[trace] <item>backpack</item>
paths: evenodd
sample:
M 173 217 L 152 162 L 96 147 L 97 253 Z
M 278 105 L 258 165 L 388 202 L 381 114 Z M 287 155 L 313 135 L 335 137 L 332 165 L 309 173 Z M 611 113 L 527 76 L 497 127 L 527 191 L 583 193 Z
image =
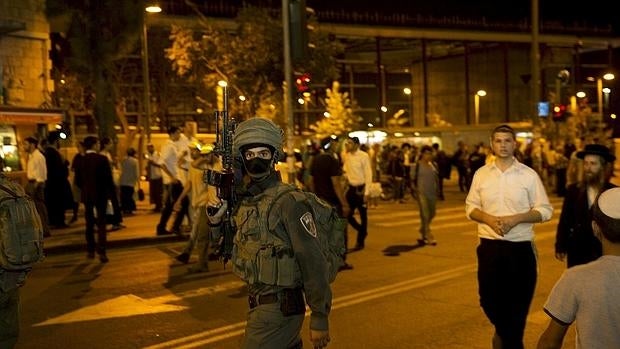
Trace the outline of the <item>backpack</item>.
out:
M 293 192 L 297 200 L 304 201 L 311 207 L 314 220 L 317 230 L 317 237 L 320 243 L 321 250 L 328 264 L 328 279 L 330 283 L 334 281 L 338 272 L 340 267 L 344 264 L 344 256 L 346 252 L 345 243 L 345 231 L 348 223 L 346 219 L 340 217 L 335 207 L 321 199 L 311 192 L 305 191 L 291 185 L 289 188 L 282 191 L 272 200 L 268 209 L 266 217 L 268 217 L 272 208 L 279 198 L 288 193 Z
M 7 271 L 30 271 L 34 263 L 39 262 L 44 258 L 43 245 L 43 226 L 35 205 L 33 199 L 25 193 L 24 189 L 4 176 L 0 174 L 0 268 Z

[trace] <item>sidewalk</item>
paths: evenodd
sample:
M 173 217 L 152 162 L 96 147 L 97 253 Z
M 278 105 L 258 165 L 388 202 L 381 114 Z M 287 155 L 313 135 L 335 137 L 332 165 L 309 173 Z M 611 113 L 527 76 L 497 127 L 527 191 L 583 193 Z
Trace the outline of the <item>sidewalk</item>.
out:
M 156 227 L 160 218 L 160 213 L 153 213 L 147 200 L 141 202 L 137 202 L 137 209 L 133 216 L 127 216 L 123 217 L 123 224 L 125 228 L 115 231 L 108 232 L 107 239 L 107 249 L 113 249 L 119 247 L 125 247 L 136 246 L 166 242 L 173 242 L 184 241 L 188 238 L 189 234 L 184 237 L 173 235 L 156 236 Z M 61 229 L 53 229 L 51 232 L 51 237 L 45 238 L 44 245 L 46 255 L 54 255 L 77 252 L 86 252 L 86 243 L 84 234 L 85 230 L 85 224 L 83 206 L 81 206 L 78 219 L 67 228 Z M 71 213 L 67 211 L 67 222 L 71 217 Z

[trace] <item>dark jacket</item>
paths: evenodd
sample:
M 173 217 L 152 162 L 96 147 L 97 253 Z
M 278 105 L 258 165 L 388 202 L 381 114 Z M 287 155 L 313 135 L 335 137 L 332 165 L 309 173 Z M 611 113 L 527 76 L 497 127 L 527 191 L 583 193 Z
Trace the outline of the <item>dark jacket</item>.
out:
M 599 258 L 602 254 L 602 249 L 601 242 L 594 236 L 591 224 L 592 220 L 591 214 L 588 205 L 586 186 L 582 183 L 573 183 L 567 188 L 559 221 L 557 228 L 555 248 L 556 253 L 567 253 L 567 266 L 570 267 L 575 265 L 588 263 Z M 610 183 L 605 183 L 603 189 L 605 190 L 616 186 Z
M 77 182 L 81 189 L 82 201 L 85 203 L 97 203 L 106 202 L 112 193 L 114 193 L 114 185 L 111 168 L 108 159 L 104 156 L 97 153 L 90 152 L 85 154 L 80 164 L 82 168 L 75 173 L 80 173 L 80 178 Z

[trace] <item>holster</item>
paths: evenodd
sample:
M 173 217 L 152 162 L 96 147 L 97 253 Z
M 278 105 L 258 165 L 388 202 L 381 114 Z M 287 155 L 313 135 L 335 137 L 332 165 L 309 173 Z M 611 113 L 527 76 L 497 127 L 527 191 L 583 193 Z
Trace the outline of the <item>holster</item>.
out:
M 305 313 L 305 302 L 302 290 L 301 288 L 296 288 L 294 289 L 285 289 L 281 291 L 281 297 L 280 308 L 284 316 L 300 315 Z

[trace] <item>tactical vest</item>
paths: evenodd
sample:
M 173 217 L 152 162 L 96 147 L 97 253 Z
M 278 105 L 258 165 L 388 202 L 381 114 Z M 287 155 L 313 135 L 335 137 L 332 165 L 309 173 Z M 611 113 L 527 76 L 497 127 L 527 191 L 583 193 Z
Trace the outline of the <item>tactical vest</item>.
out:
M 281 218 L 276 214 L 266 217 L 273 200 L 277 197 L 280 191 L 288 190 L 285 184 L 279 184 L 252 198 L 247 198 L 241 201 L 233 218 L 236 229 L 232 254 L 233 273 L 250 284 L 259 283 L 283 287 L 291 287 L 298 286 L 301 282 L 301 270 L 295 258 L 289 237 L 280 224 Z

